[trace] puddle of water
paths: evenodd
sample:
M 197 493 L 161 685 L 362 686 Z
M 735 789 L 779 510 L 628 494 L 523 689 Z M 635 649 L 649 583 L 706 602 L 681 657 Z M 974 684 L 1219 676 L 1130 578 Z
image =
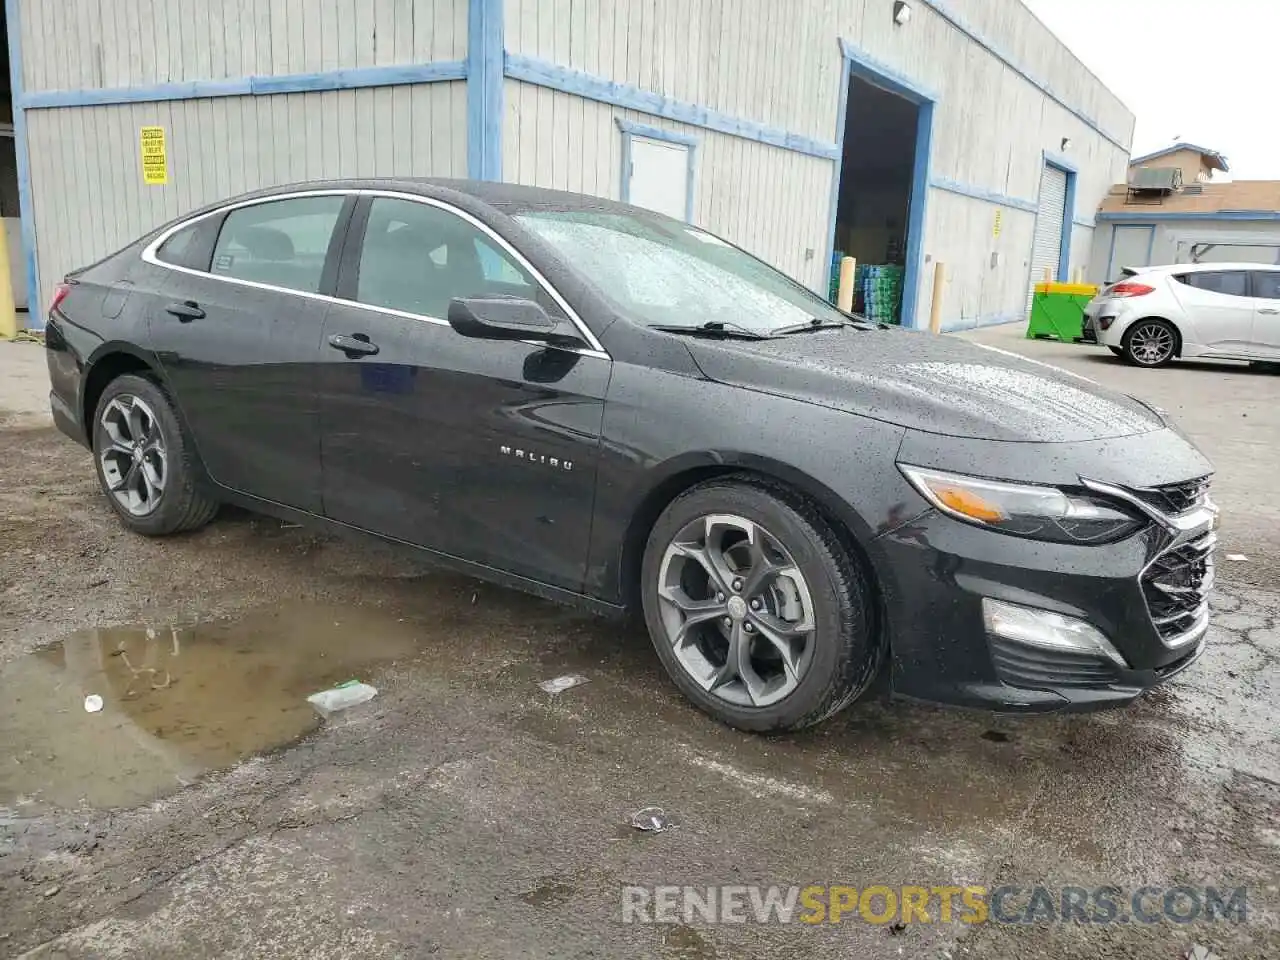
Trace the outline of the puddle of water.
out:
M 416 655 L 424 626 L 370 609 L 298 605 L 251 613 L 241 618 L 181 626 L 108 628 L 81 631 L 0 668 L 0 805 L 23 815 L 48 807 L 130 806 L 177 789 L 206 772 L 297 740 L 322 722 L 304 697 L 350 678 L 371 679 L 379 667 Z M 85 712 L 85 696 L 99 694 L 105 703 L 100 713 Z

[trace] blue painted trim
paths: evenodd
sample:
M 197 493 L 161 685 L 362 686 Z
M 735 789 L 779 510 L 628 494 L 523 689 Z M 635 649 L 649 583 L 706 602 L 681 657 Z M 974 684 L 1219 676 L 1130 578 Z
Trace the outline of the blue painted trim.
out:
M 1075 217 L 1075 206 L 1078 172 L 1078 168 L 1066 158 L 1044 150 L 1043 155 L 1045 165 L 1062 171 L 1066 178 L 1066 192 L 1062 225 L 1060 235 L 1060 254 L 1057 275 L 1058 282 L 1068 282 L 1069 276 L 1072 233 Z
M 1151 266 L 1152 262 L 1155 238 L 1156 230 L 1155 226 L 1151 225 L 1150 229 L 1147 252 L 1146 259 L 1146 266 Z
M 313 73 L 276 76 L 254 76 L 249 78 L 251 91 L 254 95 L 336 90 L 461 80 L 467 77 L 467 64 L 463 61 L 440 61 L 440 62 L 347 69 Z
M 1235 221 L 1280 221 L 1280 211 L 1254 210 L 1223 210 L 1214 212 L 1160 212 L 1146 211 L 1136 212 L 1102 211 L 1097 214 L 1097 221 L 1126 223 L 1131 222 L 1148 223 L 1154 221 L 1202 220 Z
M 619 83 L 532 57 L 507 53 L 505 59 L 505 75 L 516 80 L 580 96 L 592 100 L 653 115 L 803 154 L 828 159 L 836 159 L 839 154 L 839 145 L 819 141 L 760 123 L 735 117 L 697 104 L 668 97 L 628 84 Z
M 940 98 L 938 94 L 862 49 L 844 38 L 839 39 L 842 54 L 851 64 L 853 73 L 876 86 L 903 97 L 916 103 L 937 102 Z
M 464 61 L 441 61 L 431 63 L 375 67 L 273 76 L 253 76 L 223 80 L 206 80 L 132 87 L 117 87 L 71 90 L 48 90 L 16 95 L 13 99 L 25 109 L 35 109 L 181 100 L 304 92 L 311 92 L 461 80 L 466 78 L 467 66 Z
M 931 150 L 933 119 L 935 105 L 934 101 L 925 101 L 919 104 L 913 175 L 909 211 L 908 247 L 906 259 L 902 308 L 902 322 L 904 326 L 921 330 L 926 325 L 918 314 L 917 305 L 924 260 L 925 219 L 931 168 Z
M 836 142 L 840 149 L 833 165 L 832 178 L 829 200 L 828 239 L 826 259 L 822 274 L 823 294 L 829 296 L 830 277 L 835 253 L 836 233 L 840 188 L 842 173 L 849 93 L 851 82 L 851 60 L 842 53 L 841 85 L 838 101 L 838 115 L 836 129 Z
M 933 119 L 937 96 L 932 91 L 873 57 L 842 37 L 839 42 L 845 66 L 842 70 L 841 113 L 838 124 L 842 156 L 848 93 L 851 80 L 855 76 L 879 88 L 898 95 L 918 106 L 916 138 L 908 216 L 908 241 L 901 317 L 903 327 L 918 329 L 921 325 L 917 313 L 920 283 L 924 260 L 924 239 L 931 167 L 931 150 Z M 835 201 L 837 206 L 840 166 L 838 162 L 833 173 L 836 178 Z M 831 215 L 831 246 L 834 250 L 835 211 L 834 206 Z
M 694 220 L 694 197 L 696 164 L 695 157 L 698 145 L 698 138 L 647 124 L 637 123 L 616 117 L 616 123 L 623 136 L 623 144 L 620 195 L 623 203 L 630 203 L 630 183 L 632 171 L 632 138 L 636 136 L 678 144 L 687 147 L 686 209 L 685 214 L 686 223 Z
M 1045 162 L 1065 172 L 1073 174 L 1078 174 L 1079 170 L 1078 164 L 1070 158 L 1065 155 L 1046 150 L 1044 150 L 1043 155 Z
M 941 0 L 920 0 L 952 26 L 1005 65 L 1022 79 L 1037 89 L 1045 96 L 1070 113 L 1110 143 L 1128 153 L 1131 145 L 1112 135 L 1102 128 L 1096 120 L 1069 104 L 1051 90 L 1046 83 L 1040 81 L 1033 77 L 968 25 Z
M 41 331 L 45 325 L 43 306 L 44 301 L 37 281 L 33 201 L 30 180 L 29 150 L 22 93 L 23 85 L 23 62 L 20 38 L 21 32 L 19 0 L 5 0 L 5 8 L 11 88 L 13 100 L 13 122 L 15 142 L 16 171 L 18 186 L 22 259 L 25 265 L 28 309 L 28 328 Z
M 504 0 L 469 0 L 467 74 L 467 175 L 472 179 L 502 181 L 502 126 L 503 122 Z
M 1104 281 L 1108 282 L 1113 278 L 1114 262 L 1114 253 L 1117 236 L 1117 229 L 1113 226 L 1111 229 L 1106 271 L 1104 275 Z
M 697 137 L 646 124 L 633 122 L 622 118 L 617 118 L 615 122 L 622 132 L 648 138 L 676 143 L 696 148 L 699 142 Z
M 1033 201 L 1004 195 L 979 187 L 961 183 L 943 178 L 932 178 L 929 186 L 943 191 L 986 202 L 999 206 L 1035 214 L 1038 210 L 1037 204 Z

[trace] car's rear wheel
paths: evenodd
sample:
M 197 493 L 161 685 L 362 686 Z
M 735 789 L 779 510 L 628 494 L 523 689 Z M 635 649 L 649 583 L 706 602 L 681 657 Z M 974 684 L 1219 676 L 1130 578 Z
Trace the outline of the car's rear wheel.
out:
M 1123 337 L 1122 348 L 1124 358 L 1132 364 L 1145 367 L 1156 367 L 1165 365 L 1173 359 L 1177 351 L 1177 332 L 1167 321 L 1156 319 L 1144 319 L 1133 324 Z
M 218 504 L 197 489 L 193 448 L 185 437 L 168 396 L 154 381 L 130 373 L 114 380 L 104 389 L 94 415 L 93 448 L 98 477 L 110 505 L 128 528 L 145 535 L 158 536 L 194 529 L 207 523 L 217 511 Z
M 848 705 L 870 686 L 882 659 L 882 647 L 875 633 L 871 591 L 865 573 L 814 506 L 777 486 L 745 477 L 712 481 L 687 491 L 669 505 L 651 531 L 642 566 L 642 599 L 647 626 L 659 655 L 676 684 L 698 707 L 729 724 L 752 732 L 797 729 L 816 724 Z

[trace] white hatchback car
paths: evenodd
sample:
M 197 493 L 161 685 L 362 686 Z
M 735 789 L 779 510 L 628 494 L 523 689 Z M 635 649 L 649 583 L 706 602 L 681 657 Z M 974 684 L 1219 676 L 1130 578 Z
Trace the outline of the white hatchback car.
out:
M 1205 263 L 1126 269 L 1124 278 L 1103 288 L 1085 309 L 1082 340 L 1108 346 L 1115 354 L 1141 367 L 1162 366 L 1178 356 L 1246 360 L 1262 363 L 1280 362 L 1280 267 L 1255 264 Z

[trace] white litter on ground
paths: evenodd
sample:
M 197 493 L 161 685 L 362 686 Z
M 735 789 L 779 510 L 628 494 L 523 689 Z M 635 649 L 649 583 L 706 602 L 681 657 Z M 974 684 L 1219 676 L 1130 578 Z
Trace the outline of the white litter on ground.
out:
M 1248 556 L 1241 554 L 1226 554 L 1225 557 L 1227 561 L 1248 562 Z
M 555 695 L 582 684 L 589 682 L 587 677 L 579 675 L 564 675 L 538 684 L 541 689 L 548 694 Z
M 377 689 L 357 680 L 351 680 L 311 695 L 305 699 L 324 717 L 328 718 L 332 714 L 371 700 L 377 695 Z
M 100 712 L 104 706 L 104 700 L 100 695 L 92 694 L 85 697 L 84 704 L 85 712 L 92 713 Z

